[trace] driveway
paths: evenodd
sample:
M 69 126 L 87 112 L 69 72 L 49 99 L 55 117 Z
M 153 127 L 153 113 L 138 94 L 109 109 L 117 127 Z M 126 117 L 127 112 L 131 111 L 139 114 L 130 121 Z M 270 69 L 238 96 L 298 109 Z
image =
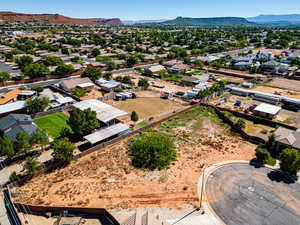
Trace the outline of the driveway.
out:
M 248 164 L 238 163 L 233 163 L 222 166 L 211 173 L 208 178 L 205 187 L 206 197 L 210 206 L 223 222 L 228 225 L 300 225 L 300 186 L 299 181 L 295 183 L 283 182 L 273 170 L 266 167 L 256 168 Z

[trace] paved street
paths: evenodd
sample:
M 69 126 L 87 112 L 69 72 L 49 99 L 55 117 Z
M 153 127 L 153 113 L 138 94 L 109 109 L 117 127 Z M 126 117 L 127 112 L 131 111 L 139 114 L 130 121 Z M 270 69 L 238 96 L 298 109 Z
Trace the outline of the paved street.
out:
M 285 183 L 270 169 L 264 167 L 260 168 L 256 168 L 250 165 L 237 163 L 238 164 L 228 164 L 214 171 L 209 177 L 206 184 L 206 193 L 208 202 L 217 215 L 228 225 L 242 225 L 246 224 L 253 225 L 300 225 L 300 183 Z

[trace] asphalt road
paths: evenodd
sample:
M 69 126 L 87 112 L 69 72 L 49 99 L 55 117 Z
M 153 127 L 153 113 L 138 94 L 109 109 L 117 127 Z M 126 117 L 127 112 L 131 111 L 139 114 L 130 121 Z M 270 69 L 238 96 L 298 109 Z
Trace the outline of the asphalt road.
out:
M 265 168 L 256 168 L 250 165 L 244 164 L 229 164 L 218 169 L 211 174 L 208 179 L 206 185 L 206 195 L 211 207 L 215 212 L 223 221 L 226 225 L 300 225 L 300 183 L 286 183 L 280 180 L 271 169 Z

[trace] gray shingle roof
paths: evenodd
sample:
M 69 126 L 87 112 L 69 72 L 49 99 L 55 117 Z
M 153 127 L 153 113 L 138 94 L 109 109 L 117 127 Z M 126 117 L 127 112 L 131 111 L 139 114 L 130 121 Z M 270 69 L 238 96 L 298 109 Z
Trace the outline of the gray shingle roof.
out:
M 20 131 L 24 131 L 29 137 L 32 137 L 32 134 L 36 131 L 37 127 L 36 125 L 32 123 L 30 116 L 25 114 L 10 114 L 0 120 L 0 129 L 9 139 L 14 140 Z

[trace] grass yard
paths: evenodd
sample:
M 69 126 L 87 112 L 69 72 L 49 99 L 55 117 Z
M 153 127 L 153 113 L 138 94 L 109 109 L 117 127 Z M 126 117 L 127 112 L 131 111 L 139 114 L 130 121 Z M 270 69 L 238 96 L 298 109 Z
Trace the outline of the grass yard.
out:
M 59 136 L 61 130 L 65 127 L 69 127 L 67 124 L 67 119 L 69 118 L 62 113 L 54 113 L 49 115 L 48 115 L 35 119 L 34 118 L 34 123 L 39 127 L 43 129 L 47 134 L 53 138 L 55 138 Z

